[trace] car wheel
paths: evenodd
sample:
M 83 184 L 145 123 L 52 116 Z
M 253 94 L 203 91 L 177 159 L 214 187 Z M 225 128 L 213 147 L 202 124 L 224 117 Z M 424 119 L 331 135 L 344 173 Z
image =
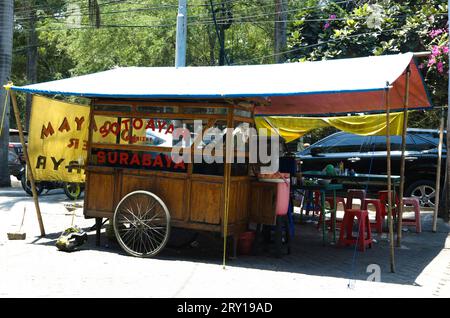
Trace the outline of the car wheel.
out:
M 21 183 L 22 187 L 27 194 L 31 196 L 33 196 L 31 185 L 30 181 L 28 180 L 27 179 L 25 175 L 22 175 L 21 179 Z M 37 195 L 39 195 L 43 192 L 44 188 L 39 182 L 35 182 L 36 189 Z
M 418 199 L 421 207 L 434 207 L 435 205 L 436 190 L 435 189 L 435 182 L 428 180 L 419 180 L 410 185 L 406 191 L 406 197 L 414 197 Z
M 63 189 L 67 197 L 72 200 L 77 200 L 80 196 L 82 191 L 81 186 L 79 183 L 64 183 L 64 185 Z

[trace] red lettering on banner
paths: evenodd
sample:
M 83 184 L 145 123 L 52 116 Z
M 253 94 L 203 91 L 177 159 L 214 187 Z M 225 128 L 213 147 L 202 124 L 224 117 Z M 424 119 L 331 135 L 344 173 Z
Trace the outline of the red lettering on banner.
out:
M 41 134 L 41 139 L 44 139 L 44 137 L 48 137 L 50 134 L 50 136 L 54 134 L 54 130 L 51 123 L 50 121 L 47 126 L 46 128 L 44 124 L 42 127 Z
M 70 126 L 68 121 L 66 117 L 64 117 L 64 119 L 58 130 L 61 132 L 63 132 L 65 129 L 68 133 L 70 130 Z
M 143 124 L 143 123 L 142 119 L 138 118 L 139 119 L 134 119 L 133 124 L 134 129 L 138 130 L 142 128 Z
M 172 124 L 170 124 L 166 132 L 164 133 L 166 134 L 171 133 L 169 134 L 173 134 L 174 129 L 174 125 Z
M 162 159 L 160 155 L 157 155 L 154 160 L 153 165 L 153 167 L 160 166 L 158 167 L 163 168 L 163 164 Z
M 68 148 L 72 148 L 73 147 L 74 149 L 78 149 L 79 145 L 79 139 L 73 138 L 72 137 L 69 141 L 69 144 L 67 146 Z
M 173 162 L 171 157 L 172 156 L 164 155 L 166 162 L 166 166 L 167 168 L 171 168 Z
M 153 119 L 150 119 L 147 124 L 145 128 L 146 129 L 152 129 L 153 131 L 155 130 L 155 126 L 154 121 Z
M 124 165 L 128 165 L 128 160 L 129 158 L 128 153 L 120 153 L 120 159 L 119 164 Z
M 129 128 L 128 124 L 130 121 L 130 119 L 124 119 L 123 121 L 122 119 L 122 124 L 126 125 L 125 126 L 125 129 L 128 130 L 129 130 Z
M 97 154 L 97 163 L 100 164 L 104 164 L 106 162 L 106 158 L 105 153 L 104 151 L 98 151 Z
M 75 121 L 77 126 L 77 131 L 80 131 L 83 123 L 84 123 L 85 118 L 84 117 L 80 117 L 82 118 L 75 117 Z
M 109 133 L 109 127 L 111 124 L 111 122 L 109 121 L 105 121 L 103 125 L 100 128 L 100 132 L 102 136 L 102 137 L 106 137 Z
M 116 152 L 109 152 L 108 155 L 108 162 L 112 164 L 115 164 L 117 161 L 118 157 L 118 153 Z M 113 157 L 111 156 L 112 154 L 113 156 Z
M 110 125 L 110 132 L 114 134 L 116 137 L 119 134 L 120 130 L 119 124 L 116 122 L 115 122 Z
M 159 132 L 161 132 L 163 128 L 167 125 L 167 123 L 163 121 L 162 122 L 158 120 L 158 124 Z
M 145 166 L 151 166 L 151 158 L 152 158 L 151 154 L 143 154 L 142 159 L 142 165 Z
M 129 165 L 140 165 L 140 161 L 139 156 L 137 153 L 134 153 L 130 162 Z

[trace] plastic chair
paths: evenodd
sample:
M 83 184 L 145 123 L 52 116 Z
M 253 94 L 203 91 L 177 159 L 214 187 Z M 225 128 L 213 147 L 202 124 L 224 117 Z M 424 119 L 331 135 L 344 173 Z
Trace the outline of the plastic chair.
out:
M 412 206 L 415 213 L 415 219 L 411 220 L 412 219 L 406 219 L 402 218 L 402 224 L 405 225 L 412 225 L 416 227 L 416 231 L 417 233 L 421 233 L 421 226 L 420 207 L 420 203 L 418 198 L 410 197 L 406 197 L 408 198 L 403 198 L 403 206 L 408 206 L 406 205 Z
M 366 247 L 372 247 L 372 240 L 371 229 L 368 211 L 363 209 L 366 199 L 366 194 L 365 190 L 355 189 L 349 189 L 347 193 L 347 198 L 345 207 L 344 216 L 340 229 L 340 233 L 338 246 L 358 244 L 358 246 L 361 251 L 365 251 Z M 358 223 L 358 229 L 359 237 L 353 237 L 353 226 L 355 217 Z M 353 209 L 353 199 L 360 199 L 360 209 Z
M 365 199 L 363 207 L 364 210 L 368 210 L 368 204 L 373 205 L 376 213 L 375 220 L 375 222 L 370 222 L 370 226 L 375 229 L 378 233 L 378 234 L 382 234 L 384 221 L 383 211 L 385 211 L 385 207 L 384 206 L 379 199 Z

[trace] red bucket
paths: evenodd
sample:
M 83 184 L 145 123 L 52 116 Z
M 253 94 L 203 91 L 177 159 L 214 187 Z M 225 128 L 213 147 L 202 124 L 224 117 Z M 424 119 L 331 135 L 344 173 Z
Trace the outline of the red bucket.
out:
M 241 255 L 247 255 L 251 254 L 251 252 L 253 244 L 255 237 L 255 232 L 250 231 L 242 233 L 239 237 L 238 244 L 238 253 Z

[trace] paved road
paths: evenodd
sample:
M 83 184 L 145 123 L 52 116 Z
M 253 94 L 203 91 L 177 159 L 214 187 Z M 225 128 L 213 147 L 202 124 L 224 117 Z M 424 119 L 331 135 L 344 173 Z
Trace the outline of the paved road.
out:
M 66 253 L 58 251 L 54 244 L 61 231 L 71 225 L 72 216 L 64 209 L 64 203 L 69 202 L 62 191 L 55 190 L 41 197 L 41 207 L 47 234 L 46 238 L 40 238 L 32 200 L 19 188 L 0 189 L 0 297 L 224 297 L 439 297 L 450 297 L 450 262 L 448 234 L 450 228 L 440 221 L 438 233 L 430 233 L 430 214 L 424 213 L 424 231 L 421 235 L 406 231 L 402 249 L 396 249 L 396 260 L 397 270 L 395 274 L 389 272 L 389 256 L 388 243 L 385 238 L 379 238 L 373 248 L 364 253 L 354 253 L 354 248 L 338 248 L 332 245 L 322 246 L 320 234 L 312 223 L 297 226 L 292 254 L 279 259 L 272 257 L 271 252 L 262 252 L 257 256 L 242 256 L 235 260 L 230 260 L 225 270 L 221 267 L 222 241 L 213 235 L 202 234 L 198 237 L 196 247 L 166 248 L 156 259 L 140 259 L 125 255 L 115 242 L 107 240 L 104 232 L 101 247 L 94 246 L 94 231 L 89 231 L 89 242 L 76 252 Z M 27 208 L 24 230 L 27 234 L 26 241 L 7 241 L 6 233 L 16 230 L 21 220 L 23 207 Z M 366 269 L 369 264 L 378 264 L 381 269 L 381 282 L 368 282 Z M 95 222 L 83 218 L 81 210 L 77 210 L 74 223 L 88 230 Z

